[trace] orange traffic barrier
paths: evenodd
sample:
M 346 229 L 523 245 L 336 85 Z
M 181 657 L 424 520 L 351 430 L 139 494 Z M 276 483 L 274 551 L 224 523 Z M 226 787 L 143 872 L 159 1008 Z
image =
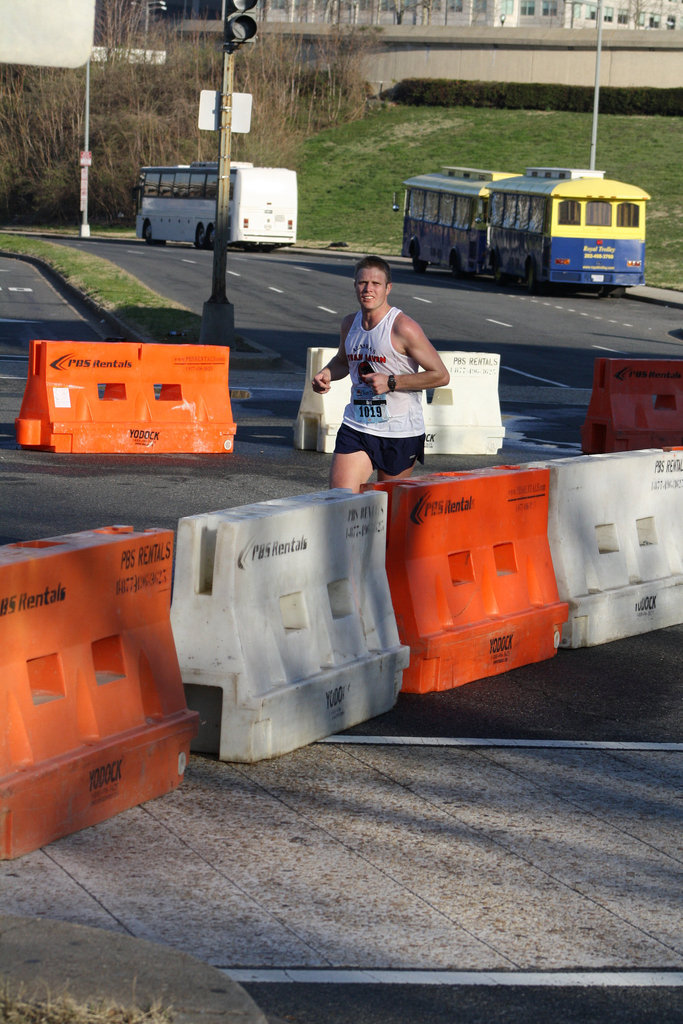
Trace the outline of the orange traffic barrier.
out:
M 170 621 L 173 532 L 161 530 L 134 532 L 130 526 L 109 528 L 0 547 L 0 859 L 13 858 L 167 792 L 181 782 L 192 739 L 198 732 L 198 715 L 187 708 Z
M 495 469 L 432 475 L 411 480 L 368 485 L 389 492 L 389 522 L 386 562 L 388 579 L 401 642 L 411 647 L 410 665 L 403 675 L 402 691 L 421 693 L 447 689 L 554 656 L 559 644 L 562 624 L 568 619 L 568 605 L 560 601 L 547 537 L 549 470 L 500 467 Z
M 229 348 L 214 346 L 94 342 L 34 341 L 30 343 L 28 377 L 19 417 L 15 420 L 17 442 L 23 447 L 64 453 L 231 453 L 236 429 L 232 415 L 228 382 Z
M 585 454 L 594 454 L 667 447 L 683 444 L 683 360 L 633 360 L 601 358 L 595 360 L 592 393 L 586 417 L 581 429 L 582 449 Z

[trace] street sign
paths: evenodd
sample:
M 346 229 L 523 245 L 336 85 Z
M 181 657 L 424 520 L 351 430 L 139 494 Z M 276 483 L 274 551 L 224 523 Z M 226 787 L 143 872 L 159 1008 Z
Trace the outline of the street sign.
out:
M 216 131 L 220 129 L 220 107 L 221 93 L 217 91 L 202 90 L 200 96 L 200 102 L 198 124 L 199 130 Z M 252 103 L 252 94 L 232 93 L 232 115 L 231 132 L 248 134 L 250 130 Z

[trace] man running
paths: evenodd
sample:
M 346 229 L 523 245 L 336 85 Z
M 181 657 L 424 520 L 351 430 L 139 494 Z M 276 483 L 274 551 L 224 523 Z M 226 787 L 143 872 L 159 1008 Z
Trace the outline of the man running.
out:
M 444 363 L 418 323 L 387 302 L 392 286 L 390 265 L 380 257 L 368 256 L 358 262 L 355 269 L 354 285 L 360 310 L 345 317 L 341 325 L 339 350 L 329 362 L 312 380 L 313 390 L 323 395 L 330 390 L 331 382 L 351 375 L 351 396 L 338 432 L 330 473 L 330 487 L 350 489 L 356 493 L 376 469 L 379 482 L 411 476 L 416 460 L 423 464 L 425 435 L 421 391 L 447 385 L 450 378 Z

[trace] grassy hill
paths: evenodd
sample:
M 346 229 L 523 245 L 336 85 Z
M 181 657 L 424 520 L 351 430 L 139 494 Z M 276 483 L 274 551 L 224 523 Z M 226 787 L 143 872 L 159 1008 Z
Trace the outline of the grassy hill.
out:
M 521 172 L 529 165 L 587 167 L 590 160 L 592 115 L 546 111 L 517 111 L 462 108 L 387 107 L 375 110 L 362 120 L 317 134 L 304 142 L 299 167 L 299 240 L 317 245 L 343 242 L 357 250 L 399 255 L 401 247 L 403 180 L 411 175 L 439 170 L 445 164 Z M 683 158 L 683 118 L 604 116 L 599 117 L 596 164 L 606 175 L 644 188 L 653 197 L 648 205 L 646 280 L 652 286 L 683 289 L 683 268 L 680 256 L 680 241 L 683 236 L 683 198 L 681 194 Z M 398 213 L 391 212 L 394 192 L 402 210 Z

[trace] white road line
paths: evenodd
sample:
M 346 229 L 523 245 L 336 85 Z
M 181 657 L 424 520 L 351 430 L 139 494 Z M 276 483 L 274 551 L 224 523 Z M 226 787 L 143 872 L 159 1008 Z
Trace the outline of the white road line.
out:
M 605 741 L 533 739 L 495 738 L 471 738 L 375 736 L 336 734 L 317 741 L 324 744 L 394 746 L 453 747 L 535 748 L 542 749 L 576 749 L 638 751 L 679 752 L 683 751 L 683 743 L 673 742 Z
M 274 286 L 269 286 L 269 290 L 273 291 L 279 294 L 284 294 L 284 291 Z
M 513 325 L 493 319 L 489 318 L 486 318 L 487 322 L 506 327 L 511 328 Z
M 227 270 L 226 273 L 231 276 L 240 277 L 241 275 L 240 273 L 229 270 Z
M 417 296 L 412 296 L 413 300 L 421 302 L 428 304 L 432 304 L 432 300 L 427 299 Z
M 7 291 L 14 292 L 30 293 L 34 290 L 29 287 L 14 287 L 10 286 Z
M 607 347 L 598 345 L 593 345 L 592 348 L 595 349 L 610 352 L 617 353 L 622 350 L 618 350 L 611 348 Z
M 337 311 L 320 305 L 316 307 L 321 310 L 329 313 L 334 315 L 338 315 Z
M 363 984 L 414 985 L 470 985 L 496 987 L 529 986 L 556 987 L 607 987 L 611 988 L 634 987 L 679 987 L 683 985 L 683 971 L 606 970 L 602 971 L 481 971 L 354 969 L 274 968 L 218 968 L 227 976 L 239 983 Z
M 198 261 L 185 258 L 181 258 L 181 262 L 190 263 L 188 264 L 196 265 Z
M 512 373 L 514 373 L 541 382 L 551 384 L 558 387 L 569 388 L 569 385 L 557 382 L 544 378 L 505 366 L 500 368 Z

